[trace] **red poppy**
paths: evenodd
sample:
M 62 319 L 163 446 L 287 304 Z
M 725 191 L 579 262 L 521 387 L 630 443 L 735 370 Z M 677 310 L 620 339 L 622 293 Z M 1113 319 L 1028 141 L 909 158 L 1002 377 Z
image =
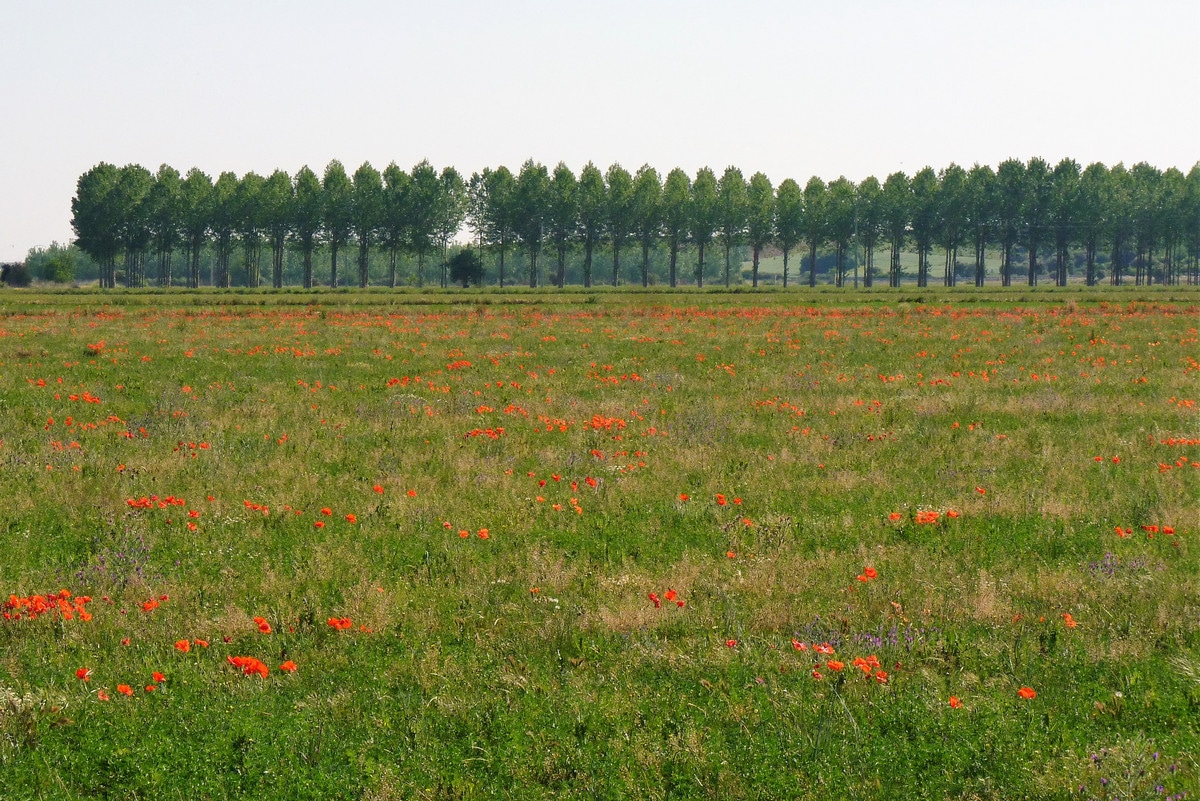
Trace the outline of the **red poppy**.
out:
M 837 660 L 829 660 L 826 664 L 829 669 L 840 672 L 845 666 L 844 662 Z
M 155 670 L 152 674 L 152 678 L 155 683 L 160 683 L 165 681 L 165 675 Z
M 407 491 L 407 496 L 410 497 L 417 497 L 417 491 L 414 489 L 410 489 L 408 490 Z
M 717 493 L 715 497 L 716 501 L 719 506 L 724 506 L 728 504 L 726 498 L 723 494 Z
M 665 599 L 668 601 L 675 601 L 677 596 L 676 591 L 672 589 L 668 589 L 664 595 Z
M 205 640 L 199 639 L 194 640 L 195 645 L 206 648 L 209 647 L 209 642 Z
M 185 639 L 181 640 L 177 640 L 174 644 L 175 649 L 183 653 L 187 653 L 191 650 L 191 645 L 189 641 Z
M 958 697 L 954 696 L 949 696 L 949 707 L 957 709 L 962 707 L 962 702 Z
M 86 667 L 81 667 L 75 671 L 76 678 L 85 681 L 90 681 L 91 670 Z
M 132 689 L 129 685 L 125 684 L 118 684 L 116 688 L 117 692 L 126 696 L 130 697 L 134 694 Z
M 97 699 L 101 701 L 109 701 L 110 697 L 107 692 L 103 688 L 97 692 Z
M 890 521 L 899 521 L 902 517 L 901 513 L 897 512 L 891 512 L 888 517 Z
M 1018 695 L 1022 698 L 1028 700 L 1036 698 L 1037 693 L 1032 687 L 1024 686 L 1018 690 Z
M 726 647 L 731 648 L 735 648 L 738 644 L 738 639 L 727 639 L 725 643 Z
M 384 489 L 381 485 L 377 484 L 373 486 L 373 491 L 378 494 L 383 494 Z
M 314 522 L 314 527 L 319 529 L 325 527 L 325 523 L 321 520 L 318 520 Z
M 292 660 L 288 660 L 279 666 L 279 670 L 290 673 L 297 671 L 297 666 Z
M 352 524 L 357 523 L 357 516 L 353 513 L 348 513 L 345 517 L 346 521 Z
M 478 537 L 481 539 L 488 539 L 490 536 L 489 530 L 486 528 L 482 528 L 478 530 Z
M 685 493 L 680 493 L 678 497 L 679 501 L 685 502 L 689 500 L 690 496 Z
M 328 516 L 332 516 L 332 511 L 329 507 L 325 507 L 320 510 L 322 515 Z
M 876 578 L 878 575 L 877 571 L 872 567 L 866 567 L 863 573 L 867 578 L 872 579 Z
M 648 594 L 648 599 L 654 604 L 655 608 L 661 608 L 661 601 L 659 597 L 656 593 L 652 592 Z

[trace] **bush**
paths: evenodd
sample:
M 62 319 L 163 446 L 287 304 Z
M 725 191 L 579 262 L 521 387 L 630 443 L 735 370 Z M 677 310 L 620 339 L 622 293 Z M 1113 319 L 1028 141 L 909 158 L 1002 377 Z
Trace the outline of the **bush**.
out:
M 0 282 L 12 287 L 28 287 L 32 282 L 32 276 L 27 266 L 22 262 L 0 265 Z

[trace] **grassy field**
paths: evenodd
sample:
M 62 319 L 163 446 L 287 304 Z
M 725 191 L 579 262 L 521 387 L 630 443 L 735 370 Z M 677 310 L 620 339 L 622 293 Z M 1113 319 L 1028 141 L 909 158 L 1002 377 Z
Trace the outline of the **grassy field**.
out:
M 0 297 L 0 462 L 3 472 L 0 650 L 0 798 L 240 798 L 1177 798 L 1200 789 L 1200 293 L 1173 286 L 1156 291 L 999 290 L 776 293 L 3 293 Z

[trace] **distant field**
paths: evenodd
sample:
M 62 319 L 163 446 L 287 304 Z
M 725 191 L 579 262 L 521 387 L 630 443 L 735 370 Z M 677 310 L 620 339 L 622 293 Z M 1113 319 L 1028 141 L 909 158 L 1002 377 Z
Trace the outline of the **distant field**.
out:
M 0 463 L 3 467 L 0 651 L 0 798 L 1163 798 L 1200 792 L 1200 296 L 1195 289 L 904 290 L 791 293 L 535 292 L 0 293 Z

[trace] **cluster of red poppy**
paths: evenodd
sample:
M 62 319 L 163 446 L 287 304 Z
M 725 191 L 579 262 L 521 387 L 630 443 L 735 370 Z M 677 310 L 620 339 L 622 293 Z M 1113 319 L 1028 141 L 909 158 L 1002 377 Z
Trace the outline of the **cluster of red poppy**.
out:
M 889 674 L 883 669 L 880 661 L 874 653 L 864 657 L 856 657 L 851 664 L 861 670 L 865 678 L 873 678 L 877 684 L 886 684 L 889 680 Z M 793 638 L 792 643 L 794 650 L 801 652 L 811 649 L 814 653 L 829 657 L 835 655 L 835 648 L 828 643 L 808 644 Z M 828 659 L 823 663 L 826 669 L 838 674 L 846 668 L 846 662 L 835 659 Z M 820 681 L 825 675 L 821 672 L 822 664 L 818 662 L 812 668 L 811 675 L 814 680 Z
M 253 617 L 253 621 L 261 633 L 268 634 L 272 633 L 272 629 L 268 621 L 264 618 L 260 616 Z
M 485 540 L 490 538 L 490 533 L 488 528 L 480 528 L 477 532 L 477 538 Z M 460 529 L 458 532 L 458 536 L 463 539 L 466 539 L 470 537 L 470 531 L 466 529 Z M 448 521 L 443 521 L 443 529 L 452 530 L 453 528 L 452 524 Z
M 351 629 L 353 626 L 352 619 L 345 617 L 338 618 L 336 617 L 331 617 L 326 621 L 329 627 L 339 631 Z
M 158 608 L 163 603 L 169 601 L 169 595 L 163 594 L 155 598 L 153 597 L 139 604 L 139 606 L 143 612 L 151 612 Z
M 269 506 L 250 501 L 249 499 L 243 501 L 244 507 L 252 511 L 261 512 L 265 516 L 269 516 L 270 512 Z
M 39 616 L 56 615 L 65 620 L 71 620 L 77 617 L 84 622 L 92 620 L 92 615 L 85 606 L 92 601 L 90 596 L 73 596 L 69 590 L 62 589 L 57 592 L 44 595 L 37 594 L 22 597 L 13 594 L 0 606 L 3 610 L 2 617 L 5 621 L 36 620 Z
M 1174 526 L 1149 524 L 1151 525 L 1142 525 L 1141 529 L 1147 533 L 1147 539 L 1153 539 L 1154 534 L 1160 533 L 1170 536 L 1176 535 Z M 1121 526 L 1117 526 L 1113 529 L 1119 537 L 1126 538 L 1130 536 L 1134 531 L 1131 527 L 1122 528 Z
M 677 592 L 673 589 L 668 589 L 661 598 L 655 593 L 651 591 L 648 595 L 648 600 L 657 608 L 661 608 L 664 599 L 668 602 L 674 602 L 677 608 L 682 608 L 686 606 L 686 602 L 678 597 Z
M 247 676 L 258 675 L 262 678 L 267 678 L 269 673 L 267 665 L 257 658 L 249 656 L 235 656 L 231 655 L 227 657 L 228 663 L 239 669 Z
M 867 566 L 862 573 L 856 576 L 856 581 L 864 583 L 868 582 L 878 577 L 877 571 L 873 567 Z
M 170 495 L 162 498 L 156 495 L 138 497 L 126 499 L 126 505 L 132 508 L 149 509 L 165 509 L 171 506 L 186 506 L 186 501 L 182 498 L 175 497 Z
M 476 428 L 469 431 L 464 434 L 464 438 L 474 438 L 483 436 L 493 440 L 497 440 L 506 433 L 504 427 L 489 427 L 485 429 Z

